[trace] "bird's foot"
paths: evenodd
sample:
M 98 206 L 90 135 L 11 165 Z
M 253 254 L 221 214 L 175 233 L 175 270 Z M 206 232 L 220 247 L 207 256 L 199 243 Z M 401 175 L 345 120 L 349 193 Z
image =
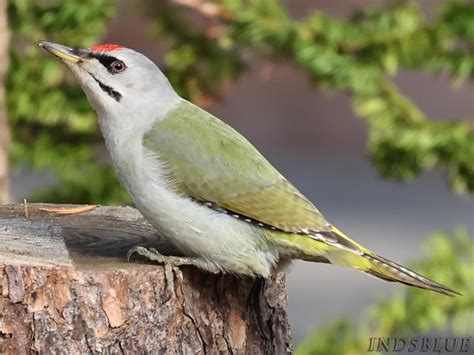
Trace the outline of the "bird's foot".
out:
M 128 261 L 133 254 L 138 254 L 152 261 L 158 262 L 164 266 L 165 276 L 167 287 L 168 296 L 165 302 L 169 301 L 172 297 L 175 290 L 174 278 L 173 271 L 175 272 L 177 277 L 181 279 L 183 278 L 180 268 L 175 268 L 175 266 L 188 265 L 192 265 L 200 267 L 200 264 L 196 258 L 187 257 L 167 256 L 163 255 L 157 250 L 153 248 L 148 249 L 144 247 L 140 246 L 135 246 L 128 251 L 127 256 Z

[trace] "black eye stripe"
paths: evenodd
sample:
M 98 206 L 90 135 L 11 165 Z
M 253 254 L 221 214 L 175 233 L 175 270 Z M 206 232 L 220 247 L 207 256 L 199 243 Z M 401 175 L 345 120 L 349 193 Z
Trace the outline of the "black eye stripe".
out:
M 111 65 L 114 61 L 118 60 L 114 57 L 100 55 L 96 57 L 103 66 L 110 72 L 111 72 Z
M 109 72 L 113 74 L 114 72 L 112 71 L 111 64 L 116 61 L 118 61 L 118 59 L 112 56 L 106 55 L 107 54 L 95 53 L 91 52 L 89 55 L 89 57 L 97 59 Z

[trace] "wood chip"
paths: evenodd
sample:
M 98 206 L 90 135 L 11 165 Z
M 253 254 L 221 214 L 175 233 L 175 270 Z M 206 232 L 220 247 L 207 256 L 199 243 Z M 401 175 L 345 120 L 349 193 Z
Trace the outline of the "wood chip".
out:
M 91 211 L 98 207 L 98 205 L 91 205 L 89 206 L 85 206 L 77 208 L 71 208 L 67 209 L 63 208 L 37 208 L 42 211 L 51 212 L 55 213 L 59 215 L 69 215 L 78 214 L 86 212 Z
M 30 218 L 29 217 L 29 211 L 28 202 L 26 198 L 24 199 L 23 200 L 24 214 L 26 219 Z

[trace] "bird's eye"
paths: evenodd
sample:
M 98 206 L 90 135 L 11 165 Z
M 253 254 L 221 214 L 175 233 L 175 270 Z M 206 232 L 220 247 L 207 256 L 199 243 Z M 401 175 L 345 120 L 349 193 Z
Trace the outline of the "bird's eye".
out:
M 113 74 L 117 73 L 121 73 L 121 72 L 125 71 L 126 67 L 124 63 L 121 61 L 117 60 L 113 62 L 112 62 L 110 66 L 110 70 Z

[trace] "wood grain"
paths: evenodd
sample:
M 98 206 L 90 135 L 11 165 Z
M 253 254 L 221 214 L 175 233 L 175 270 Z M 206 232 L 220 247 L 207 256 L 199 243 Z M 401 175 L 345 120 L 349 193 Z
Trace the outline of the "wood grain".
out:
M 286 312 L 285 278 L 283 274 L 276 274 L 267 280 L 234 277 L 230 275 L 212 274 L 189 267 L 174 269 L 175 289 L 169 301 L 162 265 L 150 264 L 143 260 L 126 261 L 127 250 L 135 245 L 152 246 L 167 254 L 175 254 L 176 250 L 161 240 L 152 226 L 134 208 L 102 207 L 80 215 L 60 216 L 37 209 L 41 207 L 62 207 L 57 205 L 33 204 L 29 206 L 29 218 L 25 219 L 22 205 L 0 205 L 0 352 L 7 354 L 30 353 L 110 353 L 211 354 L 220 353 L 243 354 L 282 354 L 291 352 L 289 327 Z

